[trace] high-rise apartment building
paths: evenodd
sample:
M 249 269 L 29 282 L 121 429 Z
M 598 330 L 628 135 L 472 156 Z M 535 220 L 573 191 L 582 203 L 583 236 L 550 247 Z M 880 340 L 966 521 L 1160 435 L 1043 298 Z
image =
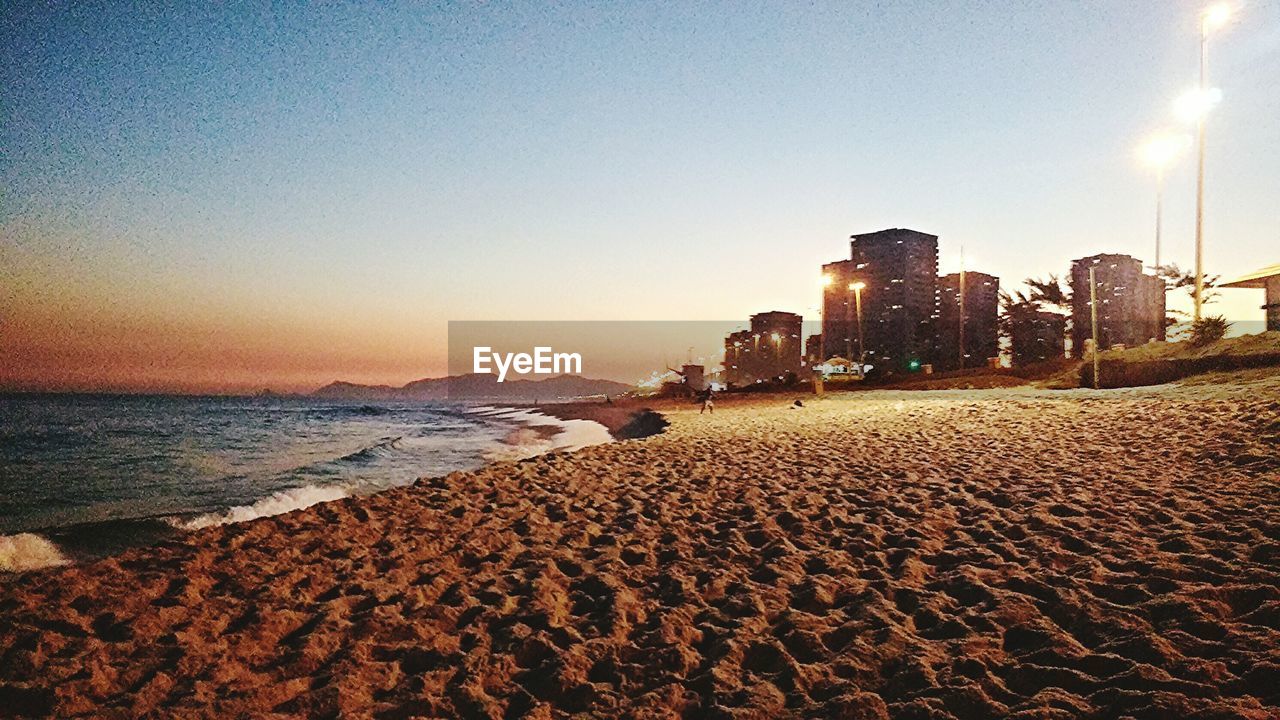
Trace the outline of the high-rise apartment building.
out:
M 771 311 L 750 316 L 750 329 L 731 333 L 725 340 L 724 367 L 726 383 L 739 387 L 755 383 L 802 377 L 803 357 L 802 316 L 793 313 L 778 311 Z
M 1165 339 L 1165 283 L 1160 277 L 1144 273 L 1139 259 L 1124 254 L 1100 254 L 1073 261 L 1071 269 L 1072 309 L 1072 352 L 1077 358 L 1082 356 L 1086 340 L 1092 338 L 1092 323 L 1090 303 L 1089 269 L 1094 268 L 1098 305 L 1097 315 L 1099 343 L 1103 350 L 1118 344 L 1134 346 Z
M 999 277 L 984 273 L 967 270 L 963 275 L 964 301 L 961 305 L 961 273 L 952 273 L 939 278 L 938 285 L 937 351 L 932 360 L 936 369 L 949 369 L 983 367 L 989 358 L 999 355 Z M 964 359 L 960 355 L 960 343 L 961 337 L 960 320 L 962 310 L 964 321 Z
M 826 356 L 850 354 L 855 362 L 859 355 L 857 304 L 861 295 L 863 353 L 868 364 L 885 373 L 914 369 L 931 360 L 934 342 L 934 324 L 937 307 L 937 236 L 906 229 L 889 229 L 851 236 L 851 260 L 825 264 L 824 271 L 832 278 L 823 294 L 823 343 Z M 863 284 L 859 291 L 849 288 L 854 282 Z

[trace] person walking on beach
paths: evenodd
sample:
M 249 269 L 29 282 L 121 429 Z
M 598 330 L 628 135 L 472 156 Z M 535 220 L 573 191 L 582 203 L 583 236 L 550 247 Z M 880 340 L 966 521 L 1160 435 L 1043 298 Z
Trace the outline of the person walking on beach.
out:
M 708 385 L 704 391 L 700 395 L 702 401 L 702 405 L 700 410 L 700 414 L 707 412 L 714 413 L 713 394 L 712 386 Z

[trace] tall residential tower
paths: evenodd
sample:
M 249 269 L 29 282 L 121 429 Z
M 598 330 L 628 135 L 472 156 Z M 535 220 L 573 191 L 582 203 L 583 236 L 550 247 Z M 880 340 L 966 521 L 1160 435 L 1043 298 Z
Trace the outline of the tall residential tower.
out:
M 1072 309 L 1072 354 L 1082 358 L 1086 340 L 1092 337 L 1090 302 L 1089 269 L 1094 269 L 1098 302 L 1098 321 L 1099 343 L 1103 350 L 1117 344 L 1134 346 L 1165 339 L 1165 283 L 1160 277 L 1144 274 L 1142 264 L 1138 259 L 1122 254 L 1101 254 L 1073 261 L 1071 269 Z
M 824 271 L 833 278 L 823 294 L 823 341 L 826 356 L 843 355 L 849 349 L 855 361 L 858 355 L 856 294 L 849 286 L 857 281 L 864 284 L 861 294 L 865 359 L 881 373 L 914 369 L 930 361 L 934 339 L 933 325 L 937 307 L 937 236 L 906 229 L 888 229 L 882 231 L 851 236 L 851 260 L 825 264 Z
M 935 367 L 945 370 L 985 366 L 989 358 L 997 357 L 999 353 L 999 278 L 985 273 L 966 271 L 963 279 L 964 293 L 961 305 L 961 273 L 952 273 L 939 278 L 939 287 L 937 352 L 933 360 Z M 964 359 L 960 358 L 960 319 L 962 309 L 964 320 Z

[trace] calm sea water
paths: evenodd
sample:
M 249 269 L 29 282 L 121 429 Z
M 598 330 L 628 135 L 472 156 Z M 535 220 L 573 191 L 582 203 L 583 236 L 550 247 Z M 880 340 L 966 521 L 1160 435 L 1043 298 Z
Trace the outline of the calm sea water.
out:
M 506 443 L 527 414 L 422 403 L 320 401 L 300 398 L 257 398 L 51 395 L 0 396 L 0 557 L 0 564 L 21 568 L 25 549 L 14 545 L 14 538 L 47 540 L 67 557 L 91 557 L 188 529 L 280 513 L 326 500 L 412 483 L 415 479 L 478 466 L 511 448 Z

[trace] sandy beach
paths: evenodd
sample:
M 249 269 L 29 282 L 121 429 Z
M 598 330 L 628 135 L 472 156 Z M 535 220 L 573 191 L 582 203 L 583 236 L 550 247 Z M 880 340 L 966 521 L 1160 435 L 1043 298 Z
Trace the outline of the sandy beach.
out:
M 1280 718 L 1280 376 L 1227 385 L 1189 385 L 1097 392 L 1008 388 L 969 391 L 849 393 L 790 407 L 790 396 L 724 402 L 708 417 L 687 406 L 661 410 L 672 423 L 663 434 L 453 474 L 369 497 L 345 499 L 281 516 L 193 532 L 189 537 L 91 564 L 6 577 L 0 592 L 0 713 L 75 717 L 566 717 L 1099 718 Z

